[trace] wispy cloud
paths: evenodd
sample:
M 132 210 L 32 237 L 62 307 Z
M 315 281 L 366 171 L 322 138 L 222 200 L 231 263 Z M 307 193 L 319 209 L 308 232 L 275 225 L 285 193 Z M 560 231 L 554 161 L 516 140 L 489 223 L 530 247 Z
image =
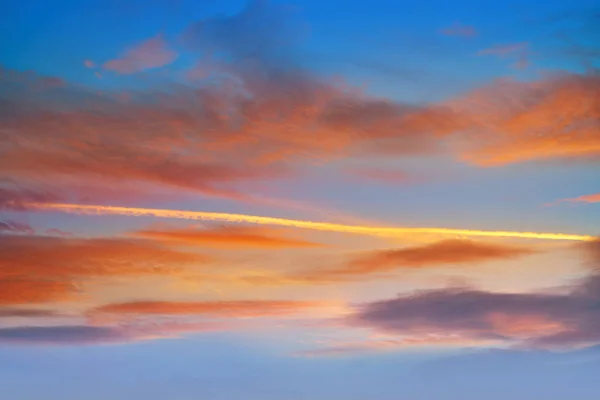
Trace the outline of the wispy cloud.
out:
M 283 236 L 281 231 L 264 227 L 239 227 L 225 226 L 211 229 L 148 229 L 134 232 L 133 235 L 154 240 L 162 241 L 169 243 L 187 245 L 217 247 L 242 248 L 267 248 L 271 249 L 284 248 L 306 248 L 323 246 L 321 244 L 297 238 Z
M 218 331 L 228 328 L 223 324 L 207 322 L 191 323 L 156 322 L 151 324 L 145 324 L 113 326 L 75 325 L 41 326 L 29 326 L 0 328 L 0 344 L 17 345 L 43 345 L 62 346 L 85 345 L 108 345 L 125 344 L 139 341 L 176 338 L 189 334 Z
M 524 247 L 464 240 L 447 240 L 421 246 L 396 249 L 390 249 L 374 251 L 364 255 L 356 257 L 341 268 L 333 269 L 327 269 L 323 268 L 298 274 L 298 278 L 316 282 L 327 281 L 361 280 L 368 276 L 405 269 L 419 269 L 458 265 L 478 264 L 495 260 L 507 260 L 521 257 L 536 253 L 533 249 Z
M 23 233 L 30 234 L 34 233 L 33 228 L 28 224 L 16 221 L 6 220 L 0 220 L 0 234 L 8 232 L 15 233 Z
M 137 45 L 128 49 L 117 58 L 108 61 L 103 64 L 103 68 L 109 70 L 122 74 L 130 74 L 167 65 L 171 63 L 177 59 L 178 55 L 175 51 L 169 48 L 162 34 L 160 34 L 152 38 L 148 39 Z M 95 65 L 87 59 L 84 64 L 89 68 Z
M 324 231 L 357 234 L 382 237 L 402 237 L 406 234 L 431 234 L 476 237 L 504 237 L 555 240 L 591 241 L 595 237 L 588 235 L 582 235 L 558 233 L 491 231 L 445 228 L 379 227 L 340 224 L 248 215 L 240 214 L 159 209 L 73 204 L 47 203 L 27 203 L 28 207 L 40 210 L 51 210 L 71 213 L 90 214 L 141 216 L 152 216 L 160 218 L 166 218 L 192 220 L 217 221 L 232 223 L 247 223 L 261 225 L 281 226 Z
M 575 203 L 600 203 L 600 193 L 595 193 L 597 194 L 584 195 L 577 197 L 558 200 L 554 202 L 549 204 L 549 205 L 566 202 Z
M 500 45 L 484 49 L 479 51 L 477 55 L 492 55 L 502 57 L 521 52 L 525 50 L 530 44 L 525 42 L 523 43 L 517 43 L 504 45 Z
M 37 278 L 28 274 L 27 276 L 12 277 L 0 276 L 0 306 L 26 305 L 74 300 L 79 288 L 71 281 L 67 279 Z
M 276 32 L 288 29 L 284 17 L 289 11 L 259 1 L 238 15 L 202 21 L 189 27 L 182 39 L 202 63 L 207 62 L 222 75 L 209 85 L 187 86 L 173 83 L 143 91 L 120 93 L 88 89 L 65 81 L 61 88 L 47 84 L 52 78 L 2 69 L 0 84 L 3 108 L 11 111 L 0 114 L 1 139 L 10 145 L 0 149 L 0 177 L 24 183 L 29 187 L 49 191 L 67 201 L 102 201 L 109 191 L 115 198 L 125 198 L 133 192 L 143 194 L 185 191 L 249 201 L 253 197 L 243 193 L 255 183 L 294 177 L 298 166 L 339 158 L 390 157 L 448 154 L 476 166 L 496 166 L 540 160 L 587 159 L 599 156 L 597 133 L 598 118 L 598 76 L 569 74 L 530 82 L 500 81 L 439 104 L 415 105 L 374 97 L 348 84 L 324 77 L 304 67 L 295 48 L 297 27 L 289 37 Z M 483 49 L 482 54 L 509 55 L 519 51 L 523 45 Z M 153 49 L 165 40 L 158 36 L 140 48 Z M 262 22 L 278 20 L 272 28 Z M 208 52 L 213 57 L 207 61 L 201 56 Z M 381 179 L 401 179 L 380 174 Z
M 206 264 L 209 258 L 200 254 L 170 249 L 155 242 L 145 240 L 105 238 L 86 239 L 43 236 L 0 235 L 0 303 L 7 305 L 14 304 L 31 304 L 58 301 L 73 300 L 79 292 L 79 284 L 93 278 L 130 277 L 161 275 L 166 276 L 180 274 L 186 266 Z
M 0 308 L 0 318 L 43 318 L 61 316 L 56 311 L 44 309 L 22 308 Z
M 432 349 L 457 348 L 481 347 L 484 344 L 491 346 L 497 346 L 501 345 L 501 341 L 497 340 L 474 340 L 453 335 L 437 334 L 439 335 L 428 335 L 409 337 L 395 337 L 391 336 L 387 339 L 369 338 L 363 340 L 347 341 L 340 340 L 338 341 L 332 340 L 324 346 L 299 352 L 295 355 L 302 357 L 342 357 L 360 355 L 381 352 L 389 352 L 420 348 Z
M 481 50 L 477 54 L 481 56 L 489 55 L 504 58 L 512 58 L 517 60 L 513 63 L 513 67 L 519 69 L 523 69 L 528 67 L 530 63 L 529 59 L 530 51 L 529 49 L 530 45 L 527 41 L 522 43 L 519 43 L 500 45 Z
M 600 85 L 600 78 L 595 75 L 563 75 L 529 83 L 506 80 L 499 81 L 454 100 L 454 106 L 458 113 L 456 117 L 466 121 L 463 148 L 459 157 L 468 163 L 488 167 L 542 160 L 590 160 L 600 155 L 600 146 L 597 139 L 600 116 L 599 100 L 596 94 Z
M 105 305 L 93 310 L 92 313 L 104 313 L 120 315 L 202 315 L 214 317 L 234 318 L 245 317 L 263 317 L 289 315 L 304 311 L 326 306 L 327 304 L 323 302 L 299 301 L 248 300 L 246 301 L 221 301 L 187 302 L 149 301 L 140 301 Z

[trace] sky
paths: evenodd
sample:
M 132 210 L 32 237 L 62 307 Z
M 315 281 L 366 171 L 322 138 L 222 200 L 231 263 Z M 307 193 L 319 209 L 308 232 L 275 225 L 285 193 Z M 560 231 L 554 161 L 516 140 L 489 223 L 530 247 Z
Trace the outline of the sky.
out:
M 0 0 L 0 271 L 0 397 L 15 400 L 200 400 L 482 400 L 598 400 L 600 361 L 600 9 L 596 1 L 445 2 L 270 0 L 55 0 Z

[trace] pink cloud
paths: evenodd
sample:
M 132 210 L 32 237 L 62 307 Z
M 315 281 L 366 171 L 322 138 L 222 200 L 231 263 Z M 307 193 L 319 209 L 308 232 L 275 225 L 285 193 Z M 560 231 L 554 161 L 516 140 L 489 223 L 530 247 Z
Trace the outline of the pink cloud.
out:
M 567 202 L 576 203 L 600 203 L 600 193 L 596 193 L 596 194 L 585 195 L 573 198 L 562 199 L 557 201 L 556 202 L 547 204 L 548 205 L 553 205 L 559 203 Z
M 155 68 L 161 67 L 169 64 L 176 60 L 178 56 L 177 52 L 169 49 L 166 42 L 161 34 L 156 36 L 141 43 L 134 47 L 128 49 L 117 58 L 106 62 L 102 65 L 105 69 L 113 71 L 120 74 L 129 74 Z

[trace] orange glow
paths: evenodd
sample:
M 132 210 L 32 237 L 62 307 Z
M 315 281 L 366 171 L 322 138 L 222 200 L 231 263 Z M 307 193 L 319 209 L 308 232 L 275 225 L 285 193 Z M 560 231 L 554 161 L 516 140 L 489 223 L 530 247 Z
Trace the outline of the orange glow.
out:
M 214 229 L 192 230 L 188 229 L 166 230 L 145 230 L 133 233 L 138 236 L 150 239 L 182 244 L 193 245 L 206 245 L 224 247 L 242 248 L 246 247 L 265 248 L 276 249 L 274 248 L 315 247 L 321 246 L 320 244 L 299 239 L 289 238 L 280 236 L 280 233 L 273 229 L 263 228 L 255 228 L 251 229 L 243 227 L 222 227 L 224 228 Z
M 492 313 L 489 317 L 495 332 L 502 335 L 518 338 L 525 338 L 534 336 L 555 334 L 565 330 L 566 327 L 559 322 L 550 320 L 539 315 L 522 316 L 516 315 L 508 315 L 500 313 Z
M 593 203 L 600 203 L 600 192 L 595 194 L 580 196 L 575 198 L 571 198 L 558 201 L 560 202 L 572 202 Z
M 251 301 L 225 301 L 203 302 L 172 302 L 160 301 L 134 302 L 115 304 L 111 304 L 97 308 L 93 312 L 98 312 L 120 314 L 150 314 L 173 315 L 208 315 L 220 317 L 253 317 L 276 316 L 293 314 L 299 311 L 320 307 L 326 305 L 326 303 L 320 302 L 298 301 L 262 301 L 255 300 Z

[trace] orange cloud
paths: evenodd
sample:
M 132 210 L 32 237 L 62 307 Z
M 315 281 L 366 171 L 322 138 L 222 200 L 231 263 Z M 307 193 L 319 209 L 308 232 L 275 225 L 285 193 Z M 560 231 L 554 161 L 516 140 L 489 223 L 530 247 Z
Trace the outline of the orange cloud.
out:
M 136 46 L 131 48 L 126 51 L 118 58 L 108 61 L 103 64 L 103 68 L 109 70 L 122 74 L 130 74 L 141 71 L 161 67 L 169 64 L 177 59 L 178 55 L 175 51 L 169 49 L 162 35 L 158 35 L 141 43 Z M 93 63 L 89 66 L 87 60 L 85 66 L 93 67 Z
M 596 193 L 596 194 L 585 195 L 573 198 L 558 200 L 557 203 L 565 202 L 569 202 L 590 203 L 600 203 L 600 193 Z
M 565 75 L 531 83 L 505 81 L 496 83 L 456 100 L 454 106 L 458 112 L 456 118 L 468 121 L 464 145 L 461 156 L 463 161 L 482 166 L 497 166 L 534 160 L 569 159 L 586 159 L 600 156 L 600 132 L 598 128 L 600 120 L 600 102 L 598 94 L 600 87 L 600 77 L 593 75 Z
M 75 277 L 98 276 L 134 276 L 150 274 L 167 274 L 181 270 L 182 265 L 204 264 L 209 260 L 206 256 L 170 249 L 150 241 L 126 239 L 86 239 L 33 236 L 8 236 L 4 235 L 0 243 L 0 277 L 30 276 L 56 278 L 68 276 Z
M 171 243 L 189 245 L 197 245 L 240 248 L 289 248 L 300 247 L 300 248 L 321 246 L 320 244 L 313 242 L 281 236 L 281 232 L 277 230 L 264 227 L 235 227 L 228 226 L 224 227 L 209 229 L 182 229 L 160 230 L 144 230 L 133 233 L 136 236 Z
M 71 299 L 78 294 L 77 284 L 96 277 L 135 277 L 139 276 L 181 274 L 186 266 L 204 264 L 210 260 L 205 256 L 194 253 L 183 252 L 167 248 L 157 243 L 145 240 L 119 239 L 84 239 L 41 236 L 0 235 L 0 302 L 7 304 L 28 304 L 67 300 Z
M 61 280 L 54 280 L 50 279 L 44 280 L 38 279 L 34 276 L 28 279 L 18 278 L 8 278 L 0 276 L 0 306 L 15 305 L 23 305 L 63 301 L 72 299 L 76 293 L 77 287 L 70 282 Z
M 6 92 L 6 106 L 11 112 L 0 115 L 2 142 L 8 144 L 0 149 L 0 178 L 15 181 L 36 188 L 49 187 L 70 201 L 84 201 L 100 197 L 106 187 L 119 193 L 176 190 L 184 190 L 244 200 L 250 199 L 240 191 L 240 184 L 291 175 L 297 165 L 344 157 L 454 153 L 461 161 L 480 166 L 494 166 L 544 159 L 592 158 L 600 155 L 598 136 L 599 78 L 595 75 L 565 75 L 532 82 L 499 82 L 440 104 L 416 106 L 370 96 L 341 82 L 324 79 L 303 68 L 271 68 L 270 62 L 276 34 L 248 32 L 248 26 L 261 26 L 253 18 L 262 19 L 262 10 L 245 10 L 241 15 L 198 24 L 191 30 L 195 45 L 232 55 L 233 62 L 218 61 L 215 65 L 224 76 L 201 88 L 174 85 L 148 92 L 113 93 L 108 91 L 88 91 L 67 82 L 59 89 L 50 84 L 51 78 L 5 70 L 0 71 L 0 92 Z M 120 71 L 133 71 L 141 65 L 161 64 L 147 54 L 161 54 L 164 38 L 157 36 L 108 65 Z M 246 40 L 257 40 L 249 60 Z M 84 189 L 92 181 L 97 182 L 95 191 Z M 495 49 L 493 53 L 512 54 L 506 49 Z M 223 35 L 234 35 L 231 41 L 222 39 Z
M 215 317 L 263 317 L 288 315 L 324 306 L 323 302 L 295 301 L 271 301 L 249 300 L 247 301 L 225 301 L 203 302 L 177 302 L 155 301 L 143 301 L 115 304 L 111 304 L 94 309 L 92 313 L 132 314 L 151 315 L 157 314 L 164 315 L 207 315 Z
M 298 274 L 297 277 L 311 281 L 340 281 L 356 279 L 364 279 L 365 276 L 407 268 L 426 268 L 457 264 L 475 264 L 495 260 L 506 260 L 525 256 L 535 252 L 530 248 L 464 240 L 447 240 L 421 246 L 390 250 L 380 250 L 354 259 L 342 268 L 329 270 L 323 269 Z

